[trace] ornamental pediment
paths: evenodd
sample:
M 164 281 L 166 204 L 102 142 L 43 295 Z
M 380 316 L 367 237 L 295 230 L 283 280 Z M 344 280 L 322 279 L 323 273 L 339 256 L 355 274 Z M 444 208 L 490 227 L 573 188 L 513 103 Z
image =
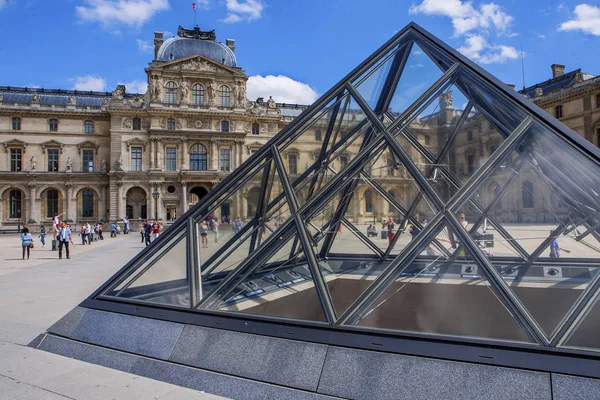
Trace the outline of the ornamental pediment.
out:
M 60 148 L 61 153 L 64 146 L 64 143 L 54 140 L 51 140 L 41 143 L 42 148 L 45 150 L 47 148 L 56 148 L 56 147 Z
M 27 146 L 27 143 L 18 139 L 13 139 L 2 143 L 4 147 L 7 152 L 10 147 L 19 147 L 23 149 L 23 152 Z
M 135 137 L 126 141 L 125 142 L 127 146 L 128 152 L 130 148 L 132 146 L 142 146 L 145 151 L 146 142 L 141 139 L 137 137 Z
M 227 73 L 235 74 L 237 71 L 224 65 L 207 58 L 198 55 L 194 55 L 189 57 L 168 62 L 160 66 L 161 69 L 172 71 L 174 70 L 179 71 L 185 70 L 202 72 Z
M 88 149 L 92 148 L 94 149 L 96 154 L 98 154 L 98 150 L 100 146 L 100 145 L 94 142 L 87 140 L 78 144 L 77 145 L 78 150 L 81 155 L 82 148 L 83 149 Z

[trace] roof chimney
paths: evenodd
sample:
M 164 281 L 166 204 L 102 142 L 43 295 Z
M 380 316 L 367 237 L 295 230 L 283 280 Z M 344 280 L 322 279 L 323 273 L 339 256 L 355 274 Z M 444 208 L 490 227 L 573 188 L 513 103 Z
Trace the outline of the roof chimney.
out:
M 158 53 L 160 48 L 163 43 L 163 39 L 164 33 L 162 32 L 155 32 L 154 35 L 155 35 L 154 42 L 155 47 L 154 50 L 154 54 L 155 54 L 154 58 L 156 61 L 158 57 Z
M 565 65 L 556 64 L 552 64 L 551 66 L 552 72 L 552 77 L 553 79 L 561 76 L 564 75 Z
M 231 52 L 235 52 L 235 40 L 231 39 L 226 39 L 226 45 L 233 51 Z

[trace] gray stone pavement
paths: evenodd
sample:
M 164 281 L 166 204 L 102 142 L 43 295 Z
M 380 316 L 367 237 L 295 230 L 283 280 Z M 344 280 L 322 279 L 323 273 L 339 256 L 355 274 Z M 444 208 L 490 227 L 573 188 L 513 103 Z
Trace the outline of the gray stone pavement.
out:
M 0 399 L 156 399 L 165 400 L 188 399 L 215 399 L 219 397 L 134 375 L 29 348 L 28 343 L 83 300 L 139 251 L 143 248 L 139 235 L 126 235 L 85 246 L 77 245 L 73 248 L 71 260 L 58 260 L 57 254 L 51 251 L 49 246 L 42 248 L 37 240 L 30 260 L 22 261 L 20 243 L 17 235 L 0 235 L 0 245 L 3 249 L 0 259 Z

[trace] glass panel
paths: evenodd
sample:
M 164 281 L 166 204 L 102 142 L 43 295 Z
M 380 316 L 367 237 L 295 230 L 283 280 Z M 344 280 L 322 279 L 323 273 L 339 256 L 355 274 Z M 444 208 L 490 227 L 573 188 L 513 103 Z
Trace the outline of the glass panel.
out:
M 169 240 L 161 240 L 159 245 L 153 244 L 154 252 L 149 259 L 134 266 L 126 273 L 128 277 L 121 282 L 117 282 L 114 286 L 104 292 L 103 296 L 117 297 L 122 299 L 126 299 L 180 307 L 190 307 L 189 282 L 187 275 L 186 263 L 187 247 L 186 232 L 182 231 Z
M 361 316 L 356 324 L 360 326 L 399 331 L 409 331 L 430 334 L 459 336 L 529 342 L 529 338 L 502 303 L 490 285 L 485 271 L 475 263 L 471 254 L 464 250 L 451 259 L 439 256 L 432 260 L 419 257 L 410 263 L 409 267 L 396 277 L 391 283 Z M 371 285 L 365 280 L 355 279 L 349 283 L 353 286 L 350 290 L 359 292 Z M 424 245 L 422 253 L 435 251 L 436 245 L 433 241 Z M 450 235 L 456 235 L 447 227 L 443 230 Z M 355 285 L 361 288 L 356 290 Z
M 585 313 L 563 345 L 565 347 L 573 347 L 598 352 L 600 349 L 600 336 L 598 335 L 600 318 L 600 306 L 599 297 L 596 296 L 586 313 Z

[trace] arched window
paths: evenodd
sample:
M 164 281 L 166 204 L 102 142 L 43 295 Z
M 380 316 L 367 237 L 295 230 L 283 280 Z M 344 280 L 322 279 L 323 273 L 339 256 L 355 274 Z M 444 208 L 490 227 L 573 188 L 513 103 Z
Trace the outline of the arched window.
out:
M 86 120 L 84 123 L 84 133 L 89 134 L 95 133 L 94 132 L 94 122 L 90 120 Z
M 91 189 L 82 189 L 82 217 L 86 218 L 87 217 L 94 217 L 94 191 Z
M 221 132 L 229 132 L 229 121 L 221 121 Z
M 11 190 L 9 193 L 9 218 L 21 218 L 22 214 L 21 213 L 22 198 L 22 194 L 20 190 Z
M 174 81 L 170 81 L 166 83 L 165 88 L 165 98 L 164 102 L 168 104 L 176 104 L 177 102 L 177 85 Z
M 13 117 L 12 120 L 12 130 L 21 130 L 21 118 L 19 117 Z
M 46 217 L 51 219 L 54 215 L 54 213 L 58 213 L 59 195 L 58 191 L 54 189 L 51 189 L 46 191 Z
M 534 199 L 534 192 L 533 183 L 530 181 L 524 181 L 522 184 L 522 198 L 523 208 L 534 208 L 535 204 Z
M 258 123 L 253 123 L 252 126 L 252 134 L 255 135 L 259 135 L 260 133 L 260 124 Z
M 219 91 L 220 106 L 226 106 L 226 107 L 230 106 L 230 88 L 224 85 L 220 86 Z
M 49 131 L 54 132 L 58 131 L 58 120 L 56 119 L 49 119 L 48 121 L 49 127 Z
M 190 170 L 198 171 L 203 170 L 207 170 L 207 151 L 205 147 L 201 144 L 195 144 L 191 146 L 189 153 Z
M 168 119 L 167 120 L 167 129 L 170 130 L 175 130 L 176 128 L 176 123 L 175 119 L 171 118 L 170 118 Z
M 132 123 L 132 129 L 135 130 L 141 130 L 141 119 L 139 118 L 133 118 Z
M 315 140 L 320 142 L 321 140 L 322 142 L 322 135 L 320 130 L 317 130 L 315 133 Z
M 370 190 L 366 190 L 364 193 L 365 208 L 365 212 L 368 213 L 373 213 L 373 204 L 372 193 Z
M 204 91 L 204 86 L 201 84 L 194 84 L 192 88 L 192 101 L 194 105 L 204 105 L 205 98 L 204 97 L 205 89 Z

